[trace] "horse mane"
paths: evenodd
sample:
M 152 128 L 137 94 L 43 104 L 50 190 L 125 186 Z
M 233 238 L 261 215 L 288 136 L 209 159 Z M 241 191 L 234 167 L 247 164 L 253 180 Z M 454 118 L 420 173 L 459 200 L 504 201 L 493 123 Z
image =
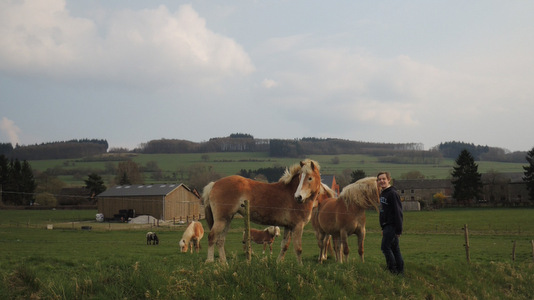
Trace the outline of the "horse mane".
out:
M 182 242 L 187 243 L 191 240 L 191 238 L 194 233 L 194 223 L 197 222 L 193 220 L 187 227 L 183 234 L 182 238 L 180 242 L 180 246 L 184 246 L 182 244 Z
M 327 185 L 323 183 L 321 183 L 322 187 L 322 191 L 323 189 L 324 193 L 326 193 L 328 198 L 334 198 L 335 196 L 335 192 Z
M 264 229 L 264 231 L 265 231 L 272 235 L 280 235 L 280 230 L 278 226 L 270 226 Z
M 354 204 L 360 207 L 368 208 L 372 206 L 378 210 L 379 195 L 378 191 L 377 182 L 375 177 L 366 177 L 346 186 L 340 194 L 339 198 L 343 200 L 347 206 Z
M 298 163 L 293 165 L 289 168 L 286 168 L 284 173 L 278 182 L 282 182 L 286 185 L 290 183 L 294 176 L 300 173 L 309 173 L 313 172 L 313 168 L 317 168 L 318 171 L 320 171 L 320 167 L 318 163 L 315 161 L 310 159 L 306 159 Z

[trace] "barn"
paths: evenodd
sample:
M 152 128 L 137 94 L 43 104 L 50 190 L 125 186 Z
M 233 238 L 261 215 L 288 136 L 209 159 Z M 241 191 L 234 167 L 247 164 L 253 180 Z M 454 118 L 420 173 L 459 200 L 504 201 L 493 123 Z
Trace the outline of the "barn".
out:
M 201 214 L 204 210 L 202 206 L 201 200 L 197 192 L 192 190 L 183 184 L 152 184 L 148 185 L 124 185 L 112 187 L 96 196 L 98 213 L 104 214 L 104 220 L 121 219 L 126 221 L 129 217 L 133 217 L 141 215 L 148 215 L 161 220 L 166 221 L 195 219 L 197 220 L 201 218 Z

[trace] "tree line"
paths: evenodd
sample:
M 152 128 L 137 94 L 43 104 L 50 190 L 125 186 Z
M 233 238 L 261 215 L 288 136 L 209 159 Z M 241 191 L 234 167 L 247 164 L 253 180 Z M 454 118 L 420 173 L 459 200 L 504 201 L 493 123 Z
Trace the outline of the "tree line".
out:
M 218 137 L 202 142 L 195 142 L 178 139 L 159 139 L 140 144 L 137 148 L 132 150 L 121 148 L 110 148 L 109 153 L 124 153 L 161 154 L 184 153 L 237 152 L 268 152 L 271 157 L 302 157 L 313 155 L 364 154 L 378 157 L 379 162 L 390 163 L 400 163 L 435 164 L 444 158 L 456 158 L 464 149 L 470 152 L 475 160 L 507 162 L 523 162 L 526 152 L 519 151 L 511 152 L 505 149 L 455 141 L 442 143 L 428 150 L 424 150 L 422 143 L 382 143 L 355 141 L 332 138 L 322 138 L 306 137 L 299 139 L 256 139 L 251 134 L 235 133 L 227 137 Z M 13 149 L 10 143 L 0 143 L 0 154 L 21 160 L 64 159 L 89 157 L 100 155 L 108 152 L 108 144 L 107 140 L 89 139 L 82 139 L 23 146 L 16 145 Z
M 37 187 L 30 164 L 25 160 L 21 162 L 20 160 L 16 159 L 8 160 L 5 155 L 0 155 L 0 194 L 2 202 L 11 205 L 29 205 L 33 202 L 35 189 Z
M 61 159 L 78 158 L 102 154 L 107 152 L 108 148 L 108 143 L 106 140 L 90 139 L 84 139 L 78 140 L 74 139 L 74 140 L 54 142 L 23 146 L 16 145 L 13 147 L 11 143 L 0 143 L 0 154 L 10 157 L 16 158 L 20 160 L 33 160 L 56 159 Z

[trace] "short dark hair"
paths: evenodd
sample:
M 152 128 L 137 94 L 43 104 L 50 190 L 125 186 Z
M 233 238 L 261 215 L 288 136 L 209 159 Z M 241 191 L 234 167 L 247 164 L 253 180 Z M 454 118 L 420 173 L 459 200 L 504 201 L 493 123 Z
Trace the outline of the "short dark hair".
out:
M 380 175 L 385 174 L 388 180 L 391 180 L 391 176 L 390 172 L 385 171 L 381 171 L 376 175 L 378 176 L 376 176 L 378 180 L 378 178 Z

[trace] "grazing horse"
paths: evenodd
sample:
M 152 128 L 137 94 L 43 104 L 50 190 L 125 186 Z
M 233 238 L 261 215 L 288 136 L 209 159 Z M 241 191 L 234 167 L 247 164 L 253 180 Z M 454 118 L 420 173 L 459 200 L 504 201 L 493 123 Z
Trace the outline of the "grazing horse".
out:
M 156 233 L 154 232 L 148 232 L 146 235 L 147 246 L 148 245 L 158 245 L 159 243 L 159 239 Z
M 280 228 L 277 226 L 269 226 L 263 230 L 259 230 L 252 228 L 250 230 L 250 238 L 252 242 L 259 244 L 263 244 L 263 254 L 265 254 L 266 246 L 269 245 L 270 251 L 271 256 L 272 254 L 272 245 L 274 241 L 275 237 L 280 236 Z M 246 245 L 246 232 L 244 232 L 243 239 L 243 244 Z
M 244 216 L 245 212 L 244 206 L 245 200 L 249 200 L 250 220 L 258 224 L 284 227 L 284 231 L 281 249 L 277 261 L 283 260 L 292 237 L 298 262 L 302 263 L 301 257 L 302 249 L 302 235 L 304 226 L 309 222 L 313 206 L 321 188 L 320 167 L 317 162 L 307 159 L 286 169 L 279 181 L 275 183 L 265 183 L 235 175 L 226 177 L 210 183 L 204 188 L 202 197 L 205 208 L 206 219 L 211 231 L 208 236 L 208 253 L 206 262 L 214 262 L 214 248 L 216 244 L 219 252 L 219 261 L 226 263 L 226 256 L 224 246 L 226 236 L 233 218 L 238 213 Z
M 366 177 L 355 182 L 345 187 L 337 199 L 335 198 L 324 199 L 318 207 L 316 225 L 316 236 L 321 253 L 319 258 L 322 262 L 322 256 L 326 249 L 325 241 L 329 235 L 332 235 L 337 262 L 348 262 L 349 249 L 347 239 L 352 233 L 358 235 L 358 252 L 363 263 L 364 261 L 364 253 L 365 225 L 366 220 L 365 213 L 365 209 L 373 207 L 378 210 L 379 200 L 379 190 L 375 177 Z
M 188 226 L 184 232 L 182 238 L 179 243 L 182 253 L 188 251 L 188 246 L 193 254 L 193 247 L 195 249 L 198 254 L 201 247 L 200 242 L 204 234 L 204 229 L 201 223 L 197 221 L 192 221 Z

